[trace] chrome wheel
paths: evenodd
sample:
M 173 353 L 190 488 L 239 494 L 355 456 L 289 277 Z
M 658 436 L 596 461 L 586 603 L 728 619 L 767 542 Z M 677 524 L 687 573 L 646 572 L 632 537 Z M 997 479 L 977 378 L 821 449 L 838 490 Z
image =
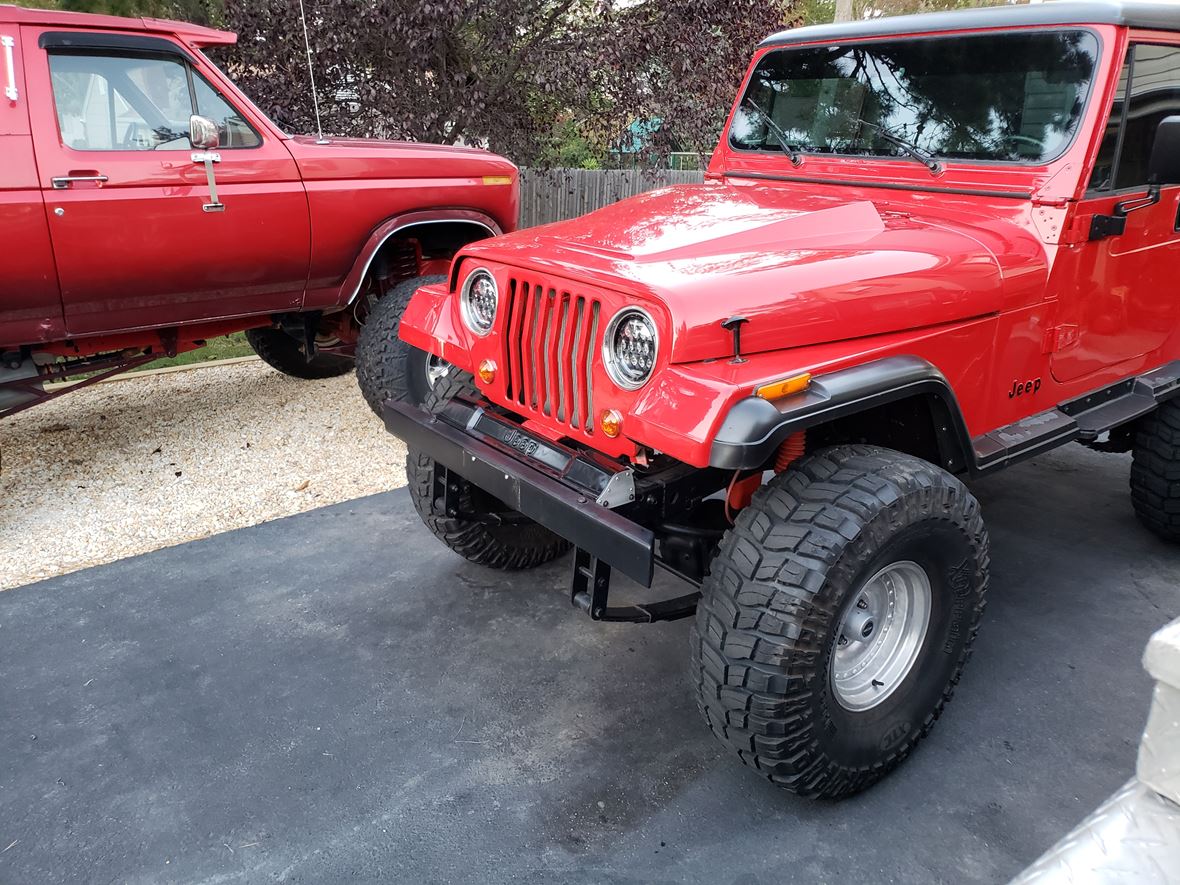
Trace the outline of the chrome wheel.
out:
M 442 378 L 447 374 L 451 367 L 450 363 L 444 359 L 433 354 L 426 354 L 425 367 L 425 376 L 429 389 L 434 389 Z
M 842 707 L 852 711 L 865 711 L 877 706 L 892 694 L 910 672 L 922 647 L 930 621 L 932 591 L 929 576 L 921 566 L 911 561 L 899 561 L 886 566 L 865 582 L 853 596 L 842 618 L 831 660 L 831 682 L 834 694 Z

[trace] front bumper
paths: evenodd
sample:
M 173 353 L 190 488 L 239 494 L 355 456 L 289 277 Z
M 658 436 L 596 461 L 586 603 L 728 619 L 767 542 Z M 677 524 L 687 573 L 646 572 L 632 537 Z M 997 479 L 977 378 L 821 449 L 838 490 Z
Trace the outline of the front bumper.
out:
M 387 429 L 417 451 L 427 453 L 437 462 L 568 541 L 646 587 L 651 587 L 655 563 L 655 533 L 596 501 L 605 494 L 601 467 L 590 463 L 570 451 L 505 423 L 477 407 L 457 403 L 437 417 L 405 403 L 390 401 L 384 404 L 383 415 Z

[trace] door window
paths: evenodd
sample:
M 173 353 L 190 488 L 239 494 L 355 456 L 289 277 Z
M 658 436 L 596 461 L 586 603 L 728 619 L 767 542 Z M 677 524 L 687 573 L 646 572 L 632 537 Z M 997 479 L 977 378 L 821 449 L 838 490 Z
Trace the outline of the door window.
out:
M 258 135 L 235 109 L 201 77 L 194 73 L 194 85 L 197 113 L 217 123 L 222 148 L 249 148 L 258 146 L 260 142 Z
M 1119 80 L 1119 90 L 1110 115 L 1097 161 L 1090 179 L 1090 190 L 1118 190 L 1140 188 L 1147 185 L 1147 166 L 1158 125 L 1165 117 L 1180 114 L 1180 47 L 1151 44 L 1137 44 L 1131 50 Z
M 179 58 L 103 54 L 51 53 L 48 59 L 62 142 L 69 148 L 87 151 L 192 150 L 188 135 L 190 114 L 198 113 L 218 123 L 223 148 L 254 147 L 261 143 L 257 133 L 210 85 Z

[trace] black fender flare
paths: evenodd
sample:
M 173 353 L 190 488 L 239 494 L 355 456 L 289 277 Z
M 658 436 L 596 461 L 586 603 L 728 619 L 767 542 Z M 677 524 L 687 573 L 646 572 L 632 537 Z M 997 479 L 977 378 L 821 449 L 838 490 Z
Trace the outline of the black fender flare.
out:
M 725 416 L 711 445 L 710 466 L 728 470 L 754 469 L 766 465 L 786 438 L 799 431 L 884 404 L 914 397 L 931 397 L 945 408 L 945 421 L 935 423 L 944 468 L 975 470 L 975 460 L 970 437 L 958 403 L 950 384 L 934 365 L 919 357 L 906 355 L 882 358 L 861 365 L 816 376 L 805 390 L 774 402 L 752 395 L 737 402 Z

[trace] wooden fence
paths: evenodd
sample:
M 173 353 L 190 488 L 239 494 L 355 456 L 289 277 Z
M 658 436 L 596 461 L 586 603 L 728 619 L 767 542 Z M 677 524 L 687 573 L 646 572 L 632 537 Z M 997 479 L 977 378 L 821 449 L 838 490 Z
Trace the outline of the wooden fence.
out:
M 520 227 L 528 227 L 575 217 L 633 195 L 669 185 L 702 183 L 702 171 L 655 169 L 628 169 L 606 170 L 563 169 L 539 170 L 522 169 L 520 177 L 521 188 Z

